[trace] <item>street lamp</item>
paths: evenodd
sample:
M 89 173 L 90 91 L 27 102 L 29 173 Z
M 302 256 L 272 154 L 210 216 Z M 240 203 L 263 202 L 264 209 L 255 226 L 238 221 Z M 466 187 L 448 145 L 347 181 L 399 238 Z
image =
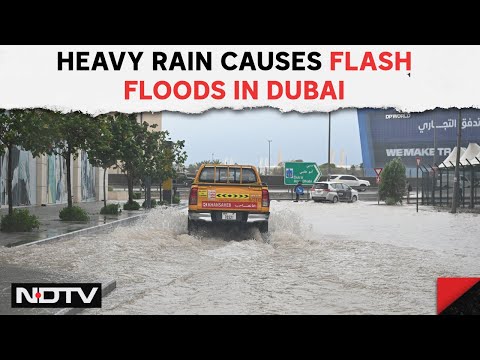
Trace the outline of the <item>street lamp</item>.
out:
M 456 213 L 459 202 L 459 194 L 460 190 L 459 177 L 460 176 L 459 171 L 461 146 L 462 128 L 462 110 L 460 107 L 458 116 L 459 118 L 457 122 L 457 143 L 456 148 L 457 154 L 456 152 L 454 183 L 454 192 L 452 200 L 452 206 L 451 213 Z
M 269 154 L 268 169 L 268 175 L 270 175 L 270 145 L 272 141 L 273 140 L 267 140 L 269 144 Z
M 436 122 L 437 121 L 433 120 L 433 131 L 434 129 L 433 136 L 434 150 L 433 161 L 434 166 L 437 162 L 437 144 L 436 127 Z

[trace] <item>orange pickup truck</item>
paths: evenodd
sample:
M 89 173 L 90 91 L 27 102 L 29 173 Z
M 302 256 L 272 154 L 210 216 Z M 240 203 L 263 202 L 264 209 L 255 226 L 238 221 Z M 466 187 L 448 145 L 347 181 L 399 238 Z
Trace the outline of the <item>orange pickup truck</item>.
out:
M 190 189 L 188 217 L 188 230 L 189 234 L 196 231 L 199 224 L 208 222 L 237 224 L 254 223 L 262 233 L 268 232 L 268 223 L 270 212 L 270 201 L 268 187 L 263 183 L 255 166 L 247 165 L 235 165 L 203 164 L 198 171 Z

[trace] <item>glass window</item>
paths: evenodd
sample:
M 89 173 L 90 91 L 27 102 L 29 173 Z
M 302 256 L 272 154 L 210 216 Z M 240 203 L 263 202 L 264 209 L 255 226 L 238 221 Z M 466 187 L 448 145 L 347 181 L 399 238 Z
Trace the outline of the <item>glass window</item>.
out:
M 328 189 L 328 184 L 326 183 L 318 183 L 320 184 L 315 184 L 315 189 Z
M 200 175 L 199 180 L 201 182 L 214 182 L 214 168 L 212 167 L 205 167 L 202 171 Z
M 216 170 L 216 182 L 219 183 L 227 183 L 228 179 L 227 175 L 228 173 L 228 168 L 226 167 L 218 167 L 217 165 Z
M 339 175 L 330 175 L 330 179 L 336 179 L 338 176 Z
M 241 171 L 239 167 L 230 167 L 229 170 L 229 182 L 234 183 L 240 183 L 241 173 Z
M 257 181 L 255 173 L 253 169 L 249 168 L 243 168 L 242 171 L 242 183 L 256 183 Z

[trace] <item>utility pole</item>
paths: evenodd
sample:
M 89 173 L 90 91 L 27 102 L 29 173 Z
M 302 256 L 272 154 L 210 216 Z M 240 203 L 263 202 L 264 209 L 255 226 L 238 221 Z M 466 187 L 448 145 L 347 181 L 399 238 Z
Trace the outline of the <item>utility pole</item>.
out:
M 437 162 L 437 147 L 436 130 L 436 124 L 435 120 L 433 120 L 434 138 L 434 148 L 433 163 L 436 164 Z
M 272 141 L 273 140 L 267 140 L 269 144 L 269 150 L 268 154 L 269 152 L 268 163 L 268 174 L 266 175 L 270 175 L 270 165 L 271 167 L 270 160 L 271 153 L 270 150 L 270 145 Z
M 331 151 L 331 112 L 329 112 L 328 115 L 328 156 L 327 175 L 327 181 L 331 180 L 330 179 L 330 167 L 331 157 L 330 159 Z
M 456 124 L 457 128 L 457 139 L 456 152 L 457 150 L 456 157 L 455 165 L 454 186 L 454 191 L 452 201 L 452 208 L 451 213 L 457 213 L 457 207 L 459 195 L 460 188 L 459 187 L 460 183 L 459 182 L 459 166 L 461 153 L 460 148 L 461 150 L 462 120 L 462 111 L 460 107 L 459 112 L 459 118 Z

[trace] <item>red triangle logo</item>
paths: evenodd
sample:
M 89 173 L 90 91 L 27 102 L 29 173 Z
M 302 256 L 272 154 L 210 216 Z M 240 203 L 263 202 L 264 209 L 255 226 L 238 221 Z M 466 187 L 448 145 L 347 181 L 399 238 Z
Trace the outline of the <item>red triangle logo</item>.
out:
M 439 314 L 460 297 L 478 282 L 480 281 L 480 278 L 437 278 L 437 314 Z

